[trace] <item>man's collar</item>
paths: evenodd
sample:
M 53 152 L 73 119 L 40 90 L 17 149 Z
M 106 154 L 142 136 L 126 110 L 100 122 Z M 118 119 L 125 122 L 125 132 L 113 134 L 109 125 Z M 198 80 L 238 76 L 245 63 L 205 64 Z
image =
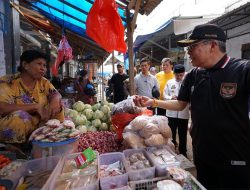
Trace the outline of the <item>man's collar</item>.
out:
M 140 75 L 141 73 L 141 76 L 148 77 L 146 76 L 150 76 L 150 73 L 147 73 L 147 75 L 144 75 L 141 71 Z
M 225 54 L 213 67 L 208 70 L 215 70 L 220 68 L 224 68 L 226 66 L 230 59 L 231 58 L 226 55 L 228 54 Z

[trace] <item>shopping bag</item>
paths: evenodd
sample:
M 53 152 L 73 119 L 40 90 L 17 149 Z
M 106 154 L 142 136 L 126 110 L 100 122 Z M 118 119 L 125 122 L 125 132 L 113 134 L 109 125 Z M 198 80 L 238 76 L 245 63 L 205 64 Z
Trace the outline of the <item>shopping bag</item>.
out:
M 127 49 L 127 47 L 124 38 L 124 28 L 122 24 L 122 22 L 117 10 L 117 6 L 115 2 L 115 0 L 95 0 L 95 1 L 88 15 L 86 22 L 86 31 L 87 35 L 103 48 L 110 53 L 116 50 L 120 52 L 125 53 Z

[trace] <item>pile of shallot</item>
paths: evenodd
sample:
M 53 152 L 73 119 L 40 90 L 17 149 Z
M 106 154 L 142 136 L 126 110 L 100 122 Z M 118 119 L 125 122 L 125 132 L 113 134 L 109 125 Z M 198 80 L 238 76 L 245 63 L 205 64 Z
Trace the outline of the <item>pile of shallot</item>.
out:
M 87 148 L 90 147 L 94 150 L 98 151 L 99 153 L 100 154 L 119 151 L 120 147 L 120 146 L 116 139 L 116 135 L 114 132 L 106 131 L 97 131 L 93 132 L 89 132 L 82 134 L 81 135 L 79 141 L 78 151 L 81 152 Z

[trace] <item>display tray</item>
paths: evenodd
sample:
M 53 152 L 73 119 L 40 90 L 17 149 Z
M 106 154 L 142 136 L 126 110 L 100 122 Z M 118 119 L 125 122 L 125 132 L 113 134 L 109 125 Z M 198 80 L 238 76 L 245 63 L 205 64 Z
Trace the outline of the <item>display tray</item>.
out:
M 157 182 L 160 181 L 170 179 L 169 177 L 157 177 L 157 178 L 142 180 L 136 181 L 132 181 L 128 182 L 129 186 L 132 190 L 154 190 L 152 189 L 156 188 Z M 189 183 L 189 187 L 191 186 L 193 190 L 206 190 L 206 188 L 202 185 L 188 172 L 190 177 Z M 185 188 L 185 185 L 183 189 L 183 190 L 187 190 L 190 188 Z

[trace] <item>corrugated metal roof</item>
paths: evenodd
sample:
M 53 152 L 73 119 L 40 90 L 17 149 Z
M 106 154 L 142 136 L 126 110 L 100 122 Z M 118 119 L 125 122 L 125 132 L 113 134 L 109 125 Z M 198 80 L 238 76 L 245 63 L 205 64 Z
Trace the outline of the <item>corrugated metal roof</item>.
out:
M 89 38 L 86 34 L 86 22 L 87 16 L 95 0 L 19 0 L 20 4 L 39 13 L 45 17 L 44 23 L 48 18 L 51 22 L 52 27 L 54 27 L 54 31 L 51 31 L 51 28 L 49 28 L 48 33 L 54 37 L 58 38 L 62 28 L 66 29 L 66 35 L 70 32 L 70 36 L 75 34 L 79 36 L 78 46 L 80 46 L 80 42 L 84 42 L 85 49 L 89 49 L 95 53 L 95 49 L 99 50 L 99 55 L 105 55 L 106 51 L 101 48 L 101 47 Z M 133 9 L 135 5 L 136 0 L 116 0 L 118 8 L 118 12 L 122 20 L 123 25 L 126 27 L 126 16 L 125 14 L 127 6 L 132 4 L 131 8 Z M 150 14 L 153 10 L 162 0 L 144 0 L 141 4 L 139 12 L 142 14 Z M 41 26 L 39 22 L 37 27 L 46 32 L 46 27 L 43 23 Z M 96 47 L 89 48 L 89 44 Z M 43 20 L 40 17 L 39 20 Z M 60 41 L 57 38 L 56 41 Z M 100 51 L 104 52 L 100 54 Z M 71 37 L 75 39 L 75 37 Z

